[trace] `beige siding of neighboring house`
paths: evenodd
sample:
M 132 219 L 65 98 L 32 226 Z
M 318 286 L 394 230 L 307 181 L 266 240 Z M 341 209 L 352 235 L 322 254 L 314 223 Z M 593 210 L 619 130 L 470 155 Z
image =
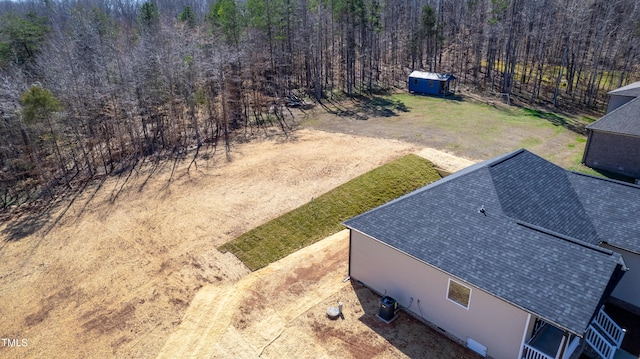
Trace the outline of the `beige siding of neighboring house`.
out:
M 621 106 L 627 103 L 635 98 L 636 97 L 621 96 L 615 95 L 611 95 L 609 101 L 608 107 L 607 110 L 607 114 L 611 112 Z
M 591 130 L 589 136 L 584 158 L 584 162 L 587 166 L 616 173 L 635 178 L 640 178 L 640 138 L 636 137 L 610 133 L 596 130 Z
M 531 331 L 527 324 L 528 313 L 510 304 L 399 251 L 383 243 L 351 229 L 350 259 L 349 268 L 352 279 L 357 280 L 379 293 L 391 296 L 410 311 L 465 342 L 469 337 L 487 347 L 487 355 L 497 359 L 510 359 L 517 358 L 520 351 L 524 331 Z M 467 309 L 451 301 L 446 297 L 450 278 L 471 288 L 469 308 Z
M 612 296 L 640 308 L 640 255 L 636 254 L 605 244 L 601 246 L 621 254 L 626 265 L 629 269 L 624 275 L 614 290 Z

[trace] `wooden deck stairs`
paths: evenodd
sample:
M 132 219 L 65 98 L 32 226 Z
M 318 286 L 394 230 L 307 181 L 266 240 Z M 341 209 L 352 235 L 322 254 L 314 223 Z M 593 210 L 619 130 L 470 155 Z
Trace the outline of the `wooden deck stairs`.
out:
M 618 359 L 635 358 L 620 348 L 622 342 L 626 331 L 618 325 L 604 312 L 604 308 L 601 308 L 589 327 L 585 335 L 585 340 L 602 359 Z

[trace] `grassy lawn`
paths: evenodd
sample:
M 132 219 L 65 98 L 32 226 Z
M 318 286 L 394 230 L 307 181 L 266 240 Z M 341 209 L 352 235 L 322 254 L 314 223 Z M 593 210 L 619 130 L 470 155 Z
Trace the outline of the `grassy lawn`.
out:
M 230 251 L 252 270 L 256 270 L 269 264 L 344 228 L 340 223 L 345 220 L 374 208 L 400 196 L 441 178 L 431 162 L 415 155 L 407 155 L 364 174 L 328 192 L 300 207 L 254 229 L 218 248 L 224 252 Z
M 594 175 L 601 175 L 581 163 L 586 142 L 586 132 L 584 127 L 595 120 L 584 116 L 569 117 L 560 114 L 523 107 L 513 107 L 495 106 L 479 102 L 463 97 L 456 100 L 444 100 L 438 97 L 418 96 L 403 93 L 391 96 L 394 101 L 403 103 L 408 110 L 404 113 L 398 113 L 398 121 L 429 129 L 443 139 L 441 147 L 477 159 L 485 159 L 520 148 L 525 148 L 567 169 Z
M 328 114 L 322 109 L 305 119 L 301 126 L 332 132 L 337 132 L 365 136 L 395 139 L 446 151 L 462 157 L 478 160 L 485 160 L 523 147 L 564 168 L 581 171 L 588 171 L 581 163 L 586 140 L 584 126 L 594 120 L 578 114 L 573 116 L 550 112 L 541 109 L 504 105 L 499 98 L 489 98 L 484 102 L 463 94 L 458 94 L 446 98 L 415 95 L 403 92 L 393 94 L 338 102 L 335 106 L 342 110 L 349 110 L 358 116 Z
M 500 130 L 504 125 L 526 128 L 551 128 L 555 133 L 562 132 L 567 129 L 574 130 L 580 128 L 581 122 L 577 120 L 553 113 L 518 107 L 505 107 L 482 103 L 465 98 L 453 99 L 445 99 L 438 97 L 420 96 L 404 93 L 392 95 L 392 99 L 402 104 L 414 115 L 418 116 L 428 123 L 439 126 L 445 129 L 464 132 L 474 128 L 489 130 L 479 135 L 487 136 L 495 134 L 493 130 Z

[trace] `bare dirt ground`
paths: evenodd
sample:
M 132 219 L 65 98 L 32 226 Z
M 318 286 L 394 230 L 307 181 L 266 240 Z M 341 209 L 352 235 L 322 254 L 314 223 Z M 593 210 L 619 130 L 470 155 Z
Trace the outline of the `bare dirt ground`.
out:
M 343 279 L 348 270 L 348 229 L 336 234 L 244 277 L 232 286 L 206 286 L 197 293 L 181 324 L 165 344 L 158 358 L 332 358 L 477 358 L 475 354 L 404 313 L 388 325 L 376 317 L 380 298 L 368 289 Z M 343 303 L 343 318 L 331 321 L 326 314 L 328 307 L 337 307 L 339 302 Z
M 344 244 L 340 252 L 312 258 L 314 263 L 334 263 L 330 272 L 316 272 L 316 267 L 297 262 L 281 271 L 278 281 L 262 281 L 259 274 L 251 274 L 232 254 L 221 254 L 215 247 L 252 228 L 294 208 L 354 177 L 393 159 L 421 149 L 409 143 L 308 130 L 301 130 L 286 138 L 278 136 L 234 146 L 230 162 L 219 154 L 186 173 L 187 162 L 179 163 L 173 172 L 171 164 L 141 167 L 119 177 L 111 177 L 84 192 L 66 207 L 51 215 L 39 230 L 20 232 L 21 220 L 0 223 L 0 338 L 20 339 L 20 347 L 0 345 L 0 357 L 155 357 L 162 351 L 180 347 L 171 344 L 183 327 L 198 318 L 197 308 L 205 309 L 203 315 L 222 315 L 227 327 L 209 329 L 210 322 L 199 322 L 203 333 L 237 339 L 216 342 L 220 347 L 211 352 L 224 356 L 225 350 L 245 350 L 248 357 L 260 354 L 271 357 L 291 356 L 310 350 L 328 356 L 361 357 L 357 350 L 372 350 L 381 355 L 403 356 L 425 348 L 409 349 L 412 343 L 401 334 L 378 328 L 376 322 L 366 323 L 375 305 L 361 298 L 373 295 L 365 290 L 334 283 L 345 275 Z M 324 308 L 338 299 L 343 300 L 348 310 L 344 320 L 325 325 Z M 364 322 L 363 333 L 348 332 L 349 323 Z M 467 161 L 446 164 L 441 166 L 464 167 Z M 252 340 L 235 337 L 228 333 L 245 333 Z M 349 343 L 359 337 L 356 348 Z

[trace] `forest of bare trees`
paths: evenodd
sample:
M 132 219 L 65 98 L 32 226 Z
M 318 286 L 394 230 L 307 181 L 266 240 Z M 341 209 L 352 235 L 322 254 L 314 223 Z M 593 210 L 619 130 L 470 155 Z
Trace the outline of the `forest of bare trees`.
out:
M 403 88 L 412 69 L 452 73 L 458 78 L 457 85 L 479 93 L 539 105 L 602 111 L 607 91 L 638 79 L 640 48 L 640 4 L 635 0 L 220 0 L 209 1 L 177 0 L 136 1 L 132 0 L 44 0 L 36 1 L 0 1 L 0 208 L 3 209 L 74 187 L 94 177 L 121 172 L 144 159 L 155 160 L 198 156 L 201 149 L 227 148 L 235 135 L 265 131 L 268 126 L 290 131 L 289 108 L 304 97 L 319 101 Z

